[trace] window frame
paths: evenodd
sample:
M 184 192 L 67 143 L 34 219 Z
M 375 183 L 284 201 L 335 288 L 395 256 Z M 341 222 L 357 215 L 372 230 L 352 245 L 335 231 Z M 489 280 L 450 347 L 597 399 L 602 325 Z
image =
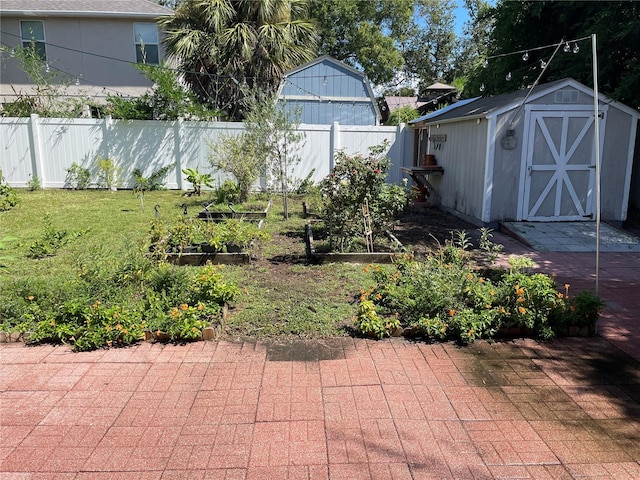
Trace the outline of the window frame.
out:
M 159 65 L 161 60 L 160 55 L 160 37 L 156 23 L 152 22 L 134 22 L 133 27 L 134 45 L 136 60 L 137 64 Z M 142 35 L 137 32 L 137 25 L 142 25 L 147 26 L 152 25 L 155 30 L 155 42 L 146 42 L 142 39 Z M 155 47 L 157 58 L 157 62 L 151 62 L 144 58 L 143 53 L 148 55 L 149 47 Z
M 32 42 L 36 46 L 36 50 L 43 61 L 47 61 L 47 48 L 46 39 L 45 24 L 44 20 L 20 20 L 19 23 L 20 28 L 20 32 L 21 46 L 24 48 L 28 48 Z M 24 36 L 23 24 L 24 25 L 28 23 L 37 23 L 41 24 L 42 28 L 42 40 L 38 39 L 33 36 L 30 38 Z

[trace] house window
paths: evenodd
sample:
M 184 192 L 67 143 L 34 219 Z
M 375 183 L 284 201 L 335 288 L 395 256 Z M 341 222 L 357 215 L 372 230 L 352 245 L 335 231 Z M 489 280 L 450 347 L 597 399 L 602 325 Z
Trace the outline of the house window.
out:
M 159 64 L 159 44 L 157 26 L 153 23 L 134 23 L 134 33 L 136 53 L 136 63 L 156 64 L 155 65 Z
M 44 32 L 44 21 L 20 21 L 21 37 L 23 48 L 30 48 L 32 44 L 41 59 L 46 61 L 46 46 Z

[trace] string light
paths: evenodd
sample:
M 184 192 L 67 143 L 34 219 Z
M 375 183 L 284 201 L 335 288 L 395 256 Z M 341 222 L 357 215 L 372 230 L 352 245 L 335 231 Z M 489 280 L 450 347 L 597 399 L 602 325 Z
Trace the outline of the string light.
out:
M 483 82 L 479 88 L 480 91 L 483 92 L 485 91 L 485 86 Z
M 510 81 L 512 78 L 512 74 L 513 73 L 509 72 L 508 73 L 505 77 L 505 79 L 506 81 Z
M 572 51 L 575 55 L 576 54 L 579 52 L 579 47 L 577 43 L 578 42 L 574 42 L 574 45 Z
M 322 86 L 327 86 L 328 80 L 327 82 L 327 77 L 326 74 L 323 78 L 322 84 L 324 85 Z
M 547 62 L 546 62 L 543 60 L 541 60 L 540 65 L 543 70 L 547 67 Z
M 563 50 L 565 53 L 569 53 L 571 51 L 571 47 L 568 41 L 564 44 Z
M 527 61 L 529 59 L 529 55 L 528 51 L 525 51 L 523 55 L 522 54 L 522 59 L 523 61 Z

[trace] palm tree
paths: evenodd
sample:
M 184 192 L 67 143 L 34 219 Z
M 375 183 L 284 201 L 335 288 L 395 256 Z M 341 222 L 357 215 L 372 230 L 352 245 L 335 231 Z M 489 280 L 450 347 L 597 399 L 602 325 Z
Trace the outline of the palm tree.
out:
M 308 0 L 194 0 L 181 4 L 174 16 L 161 19 L 160 24 L 166 33 L 164 44 L 170 58 L 178 63 L 179 68 L 185 71 L 184 78 L 194 92 L 201 100 L 226 113 L 230 119 L 242 118 L 241 105 L 242 91 L 255 88 L 265 91 L 275 91 L 285 71 L 312 60 L 316 55 L 317 36 L 315 26 L 306 17 Z

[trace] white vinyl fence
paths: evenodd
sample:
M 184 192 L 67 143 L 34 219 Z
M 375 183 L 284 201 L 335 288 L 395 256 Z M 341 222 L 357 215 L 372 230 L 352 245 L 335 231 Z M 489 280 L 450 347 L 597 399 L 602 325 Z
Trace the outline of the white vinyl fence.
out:
M 119 188 L 132 188 L 134 184 L 133 172 L 137 167 L 145 178 L 168 164 L 176 164 L 165 178 L 167 188 L 187 190 L 190 186 L 182 172 L 183 168 L 195 168 L 201 173 L 211 173 L 218 184 L 230 177 L 224 172 L 218 172 L 210 164 L 208 158 L 211 144 L 222 134 L 237 134 L 244 129 L 243 123 L 172 121 L 130 121 L 106 119 L 63 119 L 43 118 L 33 115 L 29 118 L 0 118 L 0 167 L 7 182 L 14 187 L 27 187 L 31 178 L 37 177 L 44 188 L 64 188 L 67 170 L 74 162 L 92 171 L 92 182 L 97 173 L 97 161 L 100 157 L 113 159 L 119 169 Z M 331 125 L 300 125 L 299 130 L 304 133 L 304 142 L 297 153 L 302 161 L 293 168 L 293 179 L 303 180 L 314 169 L 312 180 L 316 183 L 330 173 L 336 150 L 342 150 L 351 154 L 368 152 L 368 147 L 379 144 L 386 139 L 390 142 L 389 156 L 392 166 L 386 181 L 398 184 L 402 178 L 401 167 L 411 165 L 413 154 L 413 130 L 402 125 L 398 127 L 346 126 L 335 123 Z

